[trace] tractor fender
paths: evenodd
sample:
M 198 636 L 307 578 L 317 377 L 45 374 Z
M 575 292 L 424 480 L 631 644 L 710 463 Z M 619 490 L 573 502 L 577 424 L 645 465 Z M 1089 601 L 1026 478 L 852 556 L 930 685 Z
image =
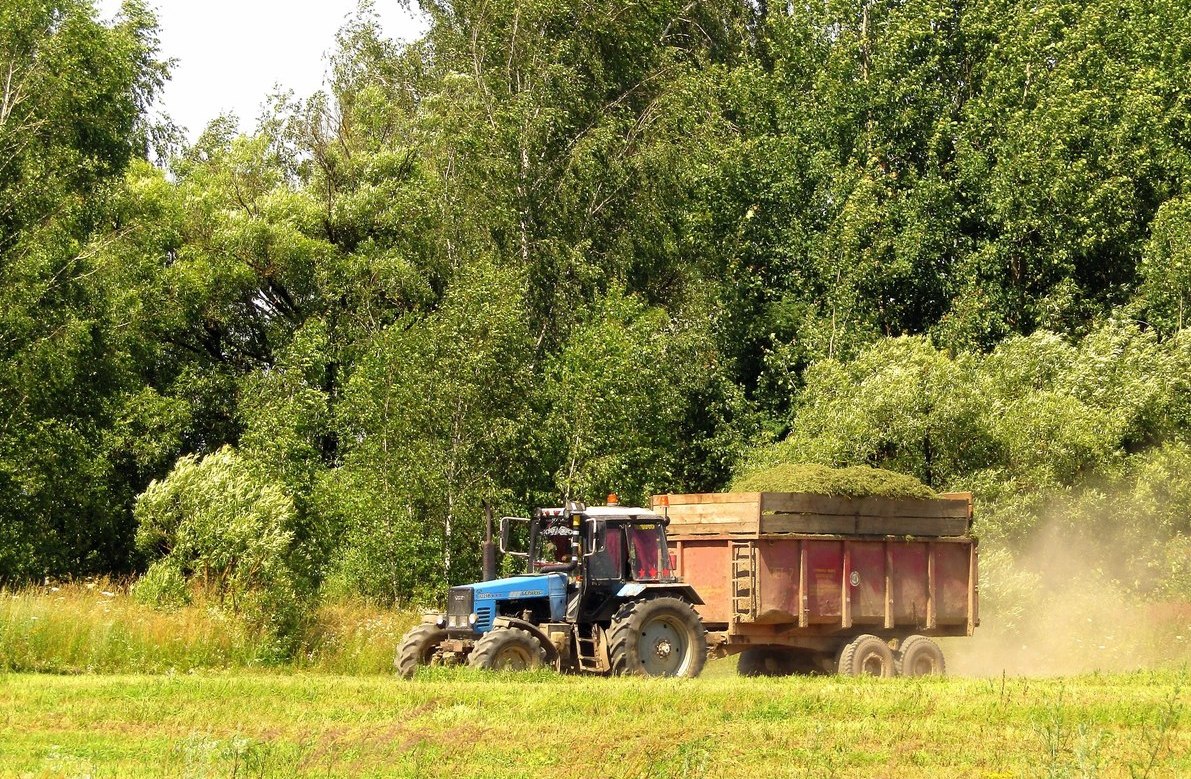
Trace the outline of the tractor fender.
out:
M 692 585 L 683 583 L 639 583 L 631 582 L 624 585 L 617 591 L 616 596 L 627 599 L 640 598 L 650 598 L 670 596 L 682 599 L 694 605 L 704 605 L 704 601 L 698 594 Z
M 493 622 L 493 628 L 502 627 L 515 627 L 527 631 L 537 638 L 545 651 L 547 663 L 556 663 L 559 657 L 558 650 L 548 636 L 536 624 L 514 617 L 502 616 L 496 618 Z

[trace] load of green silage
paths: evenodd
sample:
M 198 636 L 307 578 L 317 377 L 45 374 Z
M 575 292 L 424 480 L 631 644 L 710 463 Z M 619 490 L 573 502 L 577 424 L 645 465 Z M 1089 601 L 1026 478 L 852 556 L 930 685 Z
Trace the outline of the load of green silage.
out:
M 731 492 L 777 492 L 804 493 L 856 498 L 871 497 L 928 499 L 939 497 L 936 492 L 913 476 L 866 466 L 835 468 L 809 463 L 783 463 L 762 469 L 742 473 L 735 478 L 729 487 Z

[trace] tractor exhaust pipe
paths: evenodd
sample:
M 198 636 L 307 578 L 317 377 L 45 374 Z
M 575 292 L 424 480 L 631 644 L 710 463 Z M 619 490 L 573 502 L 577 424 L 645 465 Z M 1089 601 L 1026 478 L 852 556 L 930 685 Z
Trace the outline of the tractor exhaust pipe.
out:
M 482 581 L 490 581 L 497 578 L 497 569 L 496 546 L 493 540 L 493 515 L 491 505 L 484 500 L 485 524 L 486 522 L 485 539 L 482 546 Z

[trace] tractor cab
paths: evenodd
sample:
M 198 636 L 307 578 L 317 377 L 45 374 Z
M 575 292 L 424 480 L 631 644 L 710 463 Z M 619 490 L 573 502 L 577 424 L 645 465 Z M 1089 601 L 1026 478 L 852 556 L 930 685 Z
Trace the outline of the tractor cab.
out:
M 501 522 L 501 552 L 526 561 L 525 575 L 565 572 L 574 583 L 613 582 L 673 582 L 672 563 L 665 536 L 666 519 L 647 509 L 612 505 L 590 508 L 574 502 L 569 507 L 538 509 L 532 518 L 504 517 Z M 522 535 L 527 537 L 523 552 L 513 538 L 517 522 L 523 525 Z
M 614 506 L 588 509 L 587 515 L 592 521 L 590 527 L 590 548 L 594 551 L 587 558 L 586 574 L 589 583 L 606 582 L 670 582 L 675 580 L 672 570 L 672 560 L 667 546 L 664 518 L 644 509 L 619 509 Z

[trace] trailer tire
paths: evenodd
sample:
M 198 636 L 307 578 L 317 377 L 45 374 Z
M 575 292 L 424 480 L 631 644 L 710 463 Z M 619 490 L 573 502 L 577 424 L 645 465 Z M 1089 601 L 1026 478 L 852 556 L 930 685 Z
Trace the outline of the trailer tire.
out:
M 839 655 L 843 648 L 837 651 L 815 653 L 814 658 L 817 668 L 817 673 L 824 675 L 833 675 L 838 673 L 839 663 Z
M 746 649 L 740 653 L 737 666 L 737 673 L 742 676 L 753 677 L 775 677 L 792 675 L 799 671 L 796 655 L 791 651 L 780 647 L 760 646 Z
M 857 637 L 844 648 L 839 660 L 839 671 L 840 675 L 890 677 L 895 674 L 893 653 L 886 642 L 876 636 L 869 634 L 864 634 Z
M 791 661 L 794 674 L 802 675 L 815 676 L 834 673 L 835 667 L 831 665 L 833 661 L 833 656 L 818 652 L 806 652 L 796 651 L 791 653 Z M 832 670 L 827 670 L 828 666 Z
M 937 643 L 923 635 L 914 635 L 907 638 L 902 644 L 895 657 L 895 670 L 898 675 L 911 677 L 926 676 L 943 676 L 946 672 L 944 655 Z
M 447 638 L 447 631 L 431 623 L 424 623 L 416 626 L 406 633 L 402 640 L 394 661 L 396 672 L 402 677 L 407 679 L 412 678 L 418 666 L 429 665 L 440 643 Z
M 660 597 L 654 599 L 633 601 L 623 604 L 612 619 L 608 633 L 609 652 L 612 674 L 620 675 L 697 677 L 702 670 L 707 657 L 706 629 L 694 608 L 684 600 L 672 597 Z
M 468 658 L 469 665 L 474 668 L 485 670 L 527 670 L 539 668 L 545 664 L 546 652 L 537 637 L 525 630 L 513 627 L 497 627 L 484 634 L 476 643 Z

